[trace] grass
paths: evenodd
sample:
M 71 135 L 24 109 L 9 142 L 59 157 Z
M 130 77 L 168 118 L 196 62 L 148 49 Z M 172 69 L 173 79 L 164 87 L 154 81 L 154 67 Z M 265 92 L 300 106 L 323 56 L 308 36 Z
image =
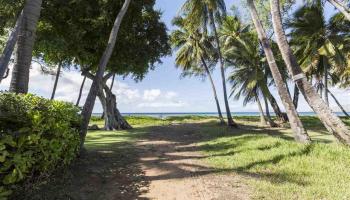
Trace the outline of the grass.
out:
M 206 156 L 203 161 L 207 163 L 219 172 L 226 173 L 234 173 L 242 176 L 245 183 L 251 187 L 253 199 L 330 199 L 335 200 L 350 199 L 350 148 L 344 146 L 335 142 L 334 136 L 329 135 L 318 119 L 314 117 L 302 117 L 303 122 L 314 142 L 310 145 L 304 145 L 294 142 L 291 132 L 289 128 L 277 128 L 271 129 L 259 126 L 259 117 L 239 117 L 234 119 L 242 126 L 239 130 L 226 128 L 217 124 L 212 117 L 202 117 L 190 116 L 188 117 L 175 117 L 160 119 L 149 117 L 127 117 L 128 122 L 136 128 L 131 130 L 114 132 L 98 131 L 90 131 L 86 139 L 87 155 L 77 160 L 69 169 L 58 173 L 38 185 L 31 185 L 31 189 L 18 192 L 14 199 L 80 199 L 84 199 L 83 194 L 88 194 L 91 199 L 105 199 L 113 194 L 114 199 L 137 199 L 141 186 L 147 184 L 142 181 L 142 171 L 138 165 L 138 156 L 133 144 L 135 140 L 141 138 L 150 131 L 151 126 L 164 126 L 176 123 L 202 123 L 196 134 L 200 135 L 199 147 Z M 104 124 L 101 120 L 95 119 L 92 124 Z M 350 120 L 343 120 L 350 126 Z
M 256 126 L 258 119 L 248 118 L 239 118 L 238 122 L 244 125 L 240 131 L 232 131 L 224 129 L 220 131 L 211 125 L 203 127 L 201 134 L 207 139 L 199 144 L 204 153 L 209 156 L 204 160 L 220 171 L 225 172 L 231 172 L 239 174 L 246 178 L 246 183 L 251 186 L 254 191 L 253 198 L 258 199 L 335 199 L 350 199 L 350 192 L 349 188 L 350 180 L 350 149 L 340 144 L 335 143 L 333 137 L 329 135 L 318 120 L 313 117 L 302 117 L 304 123 L 314 141 L 311 145 L 304 145 L 294 142 L 289 129 L 262 129 Z M 349 119 L 345 122 L 349 125 Z

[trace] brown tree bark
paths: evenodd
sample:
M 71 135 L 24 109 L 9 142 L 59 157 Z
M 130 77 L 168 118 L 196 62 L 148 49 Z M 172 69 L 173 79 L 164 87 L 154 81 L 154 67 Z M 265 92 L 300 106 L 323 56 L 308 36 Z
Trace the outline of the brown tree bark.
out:
M 281 16 L 280 11 L 280 7 L 279 0 L 270 0 L 271 10 L 272 17 L 274 30 L 276 37 L 277 43 L 281 52 L 283 58 L 289 71 L 301 92 L 304 96 L 309 105 L 311 106 L 325 126 L 332 134 L 342 142 L 349 145 L 350 143 L 350 132 L 347 126 L 337 117 L 316 92 L 306 77 L 298 63 L 296 58 L 294 55 L 292 50 L 289 45 L 283 29 Z
M 264 113 L 260 100 L 258 96 L 255 96 L 258 107 L 260 114 L 260 123 L 262 126 L 266 126 L 267 124 L 267 123 Z
M 296 141 L 304 143 L 309 143 L 310 139 L 297 113 L 292 100 L 288 92 L 287 87 L 284 81 L 276 63 L 271 47 L 270 43 L 268 39 L 261 23 L 253 1 L 254 0 L 247 0 L 247 4 L 252 18 L 258 34 L 259 39 L 264 50 L 271 72 L 276 84 L 279 94 L 286 109 L 287 114 L 290 122 L 291 127 L 293 131 L 294 135 Z
M 15 62 L 12 73 L 12 77 L 10 87 L 10 92 L 19 93 L 28 93 L 29 76 L 33 49 L 36 35 L 37 25 L 40 16 L 41 10 L 42 0 L 26 0 L 23 11 L 23 16 L 22 23 L 20 27 L 20 31 L 18 35 L 16 56 L 15 58 Z

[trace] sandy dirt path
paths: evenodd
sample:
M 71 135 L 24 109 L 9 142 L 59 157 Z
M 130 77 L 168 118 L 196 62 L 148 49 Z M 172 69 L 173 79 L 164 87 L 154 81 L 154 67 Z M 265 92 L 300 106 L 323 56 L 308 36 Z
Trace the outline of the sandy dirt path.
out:
M 242 177 L 231 173 L 218 173 L 213 169 L 209 167 L 200 160 L 205 157 L 199 151 L 195 143 L 200 140 L 199 135 L 194 133 L 200 128 L 199 124 L 183 124 L 152 128 L 150 133 L 137 143 L 137 147 L 140 153 L 140 164 L 150 185 L 144 191 L 148 191 L 142 195 L 139 199 L 166 200 L 239 200 L 249 199 L 249 187 L 242 183 Z

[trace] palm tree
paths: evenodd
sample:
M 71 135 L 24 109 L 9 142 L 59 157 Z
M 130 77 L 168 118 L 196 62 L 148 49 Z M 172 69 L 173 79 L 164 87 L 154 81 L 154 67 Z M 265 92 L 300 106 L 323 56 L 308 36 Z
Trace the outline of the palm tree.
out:
M 22 26 L 20 27 L 20 31 L 18 36 L 17 47 L 15 62 L 12 73 L 12 77 L 11 81 L 10 90 L 11 92 L 20 93 L 28 93 L 29 74 L 32 58 L 32 54 L 35 40 L 37 25 L 40 15 L 41 10 L 42 0 L 26 0 L 23 11 L 23 17 Z
M 193 26 L 198 28 L 202 28 L 205 33 L 209 24 L 212 29 L 216 44 L 216 48 L 219 60 L 222 80 L 223 89 L 225 105 L 228 122 L 228 125 L 234 127 L 238 127 L 236 123 L 233 121 L 228 101 L 228 98 L 226 84 L 225 71 L 224 62 L 221 51 L 221 46 L 218 35 L 217 30 L 217 26 L 216 22 L 221 20 L 222 16 L 226 16 L 226 6 L 224 0 L 186 0 L 185 4 L 183 5 L 182 9 L 184 13 Z
M 312 75 L 316 77 L 316 87 L 320 94 L 324 94 L 324 99 L 329 107 L 328 92 L 328 84 L 332 83 L 333 86 L 339 82 L 338 73 L 339 71 L 343 71 L 347 66 L 347 54 L 349 51 L 344 48 L 350 46 L 346 44 L 350 37 L 349 33 L 341 34 L 333 27 L 331 23 L 326 23 L 321 2 L 319 0 L 318 2 L 310 5 L 308 4 L 300 8 L 294 13 L 293 17 L 287 25 L 291 29 L 291 33 L 289 35 L 291 39 L 290 43 L 292 48 L 296 49 L 295 54 L 299 61 L 299 63 L 309 78 Z
M 102 87 L 101 83 L 108 63 L 110 59 L 114 49 L 116 42 L 120 26 L 127 11 L 129 7 L 131 0 L 125 0 L 124 4 L 116 18 L 112 29 L 110 35 L 107 46 L 100 60 L 97 71 L 88 95 L 86 101 L 82 110 L 82 121 L 80 133 L 81 145 L 82 150 L 84 144 L 88 126 L 94 106 L 96 98 L 98 93 Z
M 343 143 L 350 144 L 350 132 L 346 125 L 337 117 L 316 92 L 316 91 L 311 84 L 307 79 L 305 75 L 297 61 L 296 57 L 294 56 L 293 52 L 288 43 L 287 38 L 283 29 L 281 16 L 280 9 L 280 5 L 279 0 L 270 0 L 272 18 L 274 31 L 276 36 L 276 40 L 284 60 L 288 69 L 301 92 L 304 96 L 309 105 L 311 106 L 325 126 L 331 133 Z
M 310 139 L 306 132 L 295 108 L 289 92 L 276 63 L 276 61 L 272 51 L 271 45 L 267 37 L 266 38 L 266 33 L 261 23 L 255 6 L 253 0 L 247 0 L 247 4 L 254 24 L 257 31 L 260 42 L 264 50 L 266 57 L 268 63 L 275 82 L 280 96 L 284 105 L 286 109 L 289 120 L 296 140 L 300 142 L 309 142 Z
M 242 31 L 241 24 L 238 19 L 239 18 L 228 17 L 223 24 L 223 29 L 221 32 L 221 40 L 225 40 L 223 50 L 225 58 L 233 67 L 233 71 L 228 78 L 232 85 L 232 89 L 231 96 L 236 92 L 235 99 L 239 99 L 244 94 L 244 106 L 249 102 L 256 102 L 260 111 L 262 125 L 264 122 L 264 118 L 261 103 L 259 99 L 261 95 L 267 104 L 266 96 L 270 95 L 267 85 L 266 71 L 264 71 L 266 62 L 260 50 L 258 38 L 255 33 L 249 32 L 249 28 L 243 28 L 247 31 Z M 239 39 L 235 39 L 224 33 L 229 33 L 228 30 L 227 24 L 231 24 L 231 29 L 237 30 L 230 33 L 237 33 L 234 35 L 239 35 Z M 271 127 L 277 126 L 270 117 L 267 111 L 267 119 Z
M 218 111 L 219 117 L 221 123 L 225 123 L 224 119 L 222 115 L 220 106 L 217 94 L 216 89 L 207 60 L 210 60 L 210 57 L 213 57 L 213 50 L 214 48 L 209 38 L 204 34 L 199 32 L 199 30 L 190 30 L 190 28 L 185 26 L 185 21 L 181 18 L 175 18 L 173 22 L 179 29 L 174 31 L 171 36 L 171 42 L 173 46 L 177 50 L 176 59 L 176 66 L 180 67 L 184 72 L 185 75 L 201 75 L 205 74 L 209 78 L 213 92 L 216 105 Z
M 271 76 L 271 72 L 266 65 L 266 62 L 262 62 L 265 57 L 260 49 L 259 43 L 255 35 L 251 35 L 251 31 L 248 25 L 244 26 L 237 17 L 227 16 L 223 21 L 222 25 L 219 31 L 220 39 L 223 46 L 223 52 L 224 56 L 228 63 L 232 63 L 232 59 L 230 59 L 226 56 L 235 57 L 248 60 L 249 61 L 255 60 L 254 62 L 260 66 L 264 71 L 266 78 L 266 83 L 260 86 L 264 89 L 264 95 L 269 101 L 275 112 L 278 119 L 283 122 L 287 122 L 287 120 L 284 113 L 282 113 L 277 102 L 271 93 L 267 86 L 268 80 Z M 285 80 L 288 76 L 287 73 L 283 73 Z M 241 49 L 246 50 L 246 54 L 241 53 Z M 240 47 L 231 49 L 233 48 L 231 47 L 237 45 Z M 238 51 L 232 54 L 231 50 L 236 50 Z M 244 37 L 248 32 L 248 39 Z M 270 82 L 273 84 L 273 81 Z

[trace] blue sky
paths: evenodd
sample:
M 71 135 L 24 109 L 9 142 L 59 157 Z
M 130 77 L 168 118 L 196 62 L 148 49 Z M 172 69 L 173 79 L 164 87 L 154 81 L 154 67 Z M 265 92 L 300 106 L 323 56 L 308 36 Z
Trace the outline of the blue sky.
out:
M 149 72 L 143 81 L 136 83 L 130 78 L 123 79 L 119 76 L 113 92 L 117 95 L 119 109 L 123 112 L 215 112 L 216 110 L 211 88 L 208 81 L 203 81 L 196 78 L 180 78 L 181 71 L 175 68 L 174 55 L 162 59 L 163 63 L 158 65 L 154 71 Z M 60 79 L 56 96 L 58 99 L 72 102 L 76 101 L 78 92 L 82 78 L 78 72 L 72 72 L 64 71 Z M 53 84 L 54 77 L 42 74 L 38 66 L 33 64 L 30 81 L 30 92 L 49 98 L 50 96 Z M 167 25 L 170 32 L 173 28 L 171 25 L 171 20 L 178 12 L 185 0 L 157 0 L 156 8 L 163 11 L 162 19 Z M 253 104 L 249 104 L 245 107 L 242 106 L 242 101 L 235 101 L 230 99 L 231 112 L 245 112 L 258 111 L 257 107 Z M 343 103 L 350 108 L 348 100 L 350 96 L 349 92 L 333 88 L 333 91 L 339 99 Z M 213 75 L 215 83 L 216 83 L 222 109 L 224 108 L 222 96 L 221 78 L 217 69 Z M 311 110 L 301 97 L 299 111 L 309 111 Z M 1 90 L 7 89 L 11 78 L 7 78 L 0 86 Z M 89 80 L 84 89 L 82 104 L 88 92 L 91 83 Z M 241 1 L 226 0 L 227 7 L 230 8 L 233 4 Z M 328 16 L 335 11 L 332 7 L 327 6 L 326 11 Z M 98 101 L 93 112 L 101 112 L 101 107 Z M 275 89 L 271 88 L 276 98 L 280 101 Z M 244 10 L 240 9 L 241 14 L 245 14 Z M 336 108 L 332 100 L 332 107 Z M 229 73 L 230 69 L 228 69 L 227 74 Z M 228 83 L 228 89 L 230 88 Z

